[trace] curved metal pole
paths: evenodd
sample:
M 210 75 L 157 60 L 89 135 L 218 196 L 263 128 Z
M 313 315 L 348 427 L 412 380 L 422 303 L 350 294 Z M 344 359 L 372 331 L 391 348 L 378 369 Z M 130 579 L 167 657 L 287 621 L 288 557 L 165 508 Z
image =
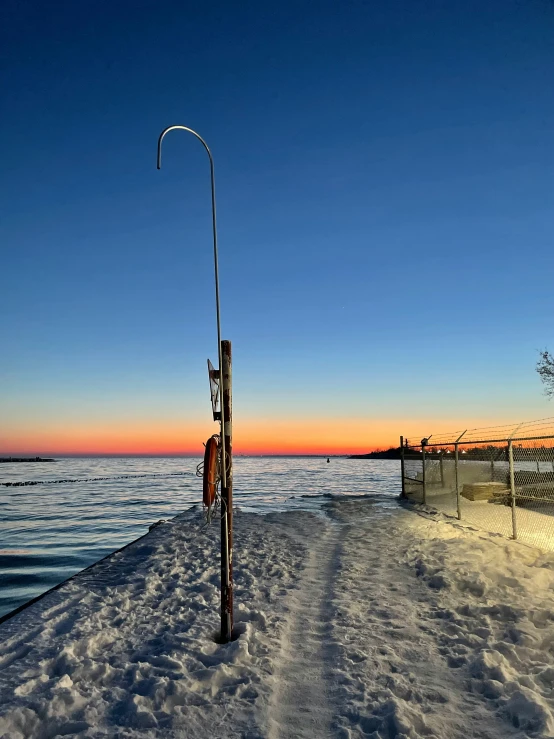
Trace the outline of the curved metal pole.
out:
M 210 164 L 213 242 L 215 281 L 216 315 L 217 325 L 219 370 L 221 421 L 222 469 L 222 486 L 227 487 L 225 436 L 224 429 L 225 422 L 222 396 L 223 390 L 223 368 L 221 340 L 221 330 L 219 284 L 218 255 L 217 240 L 216 217 L 215 181 L 214 170 L 214 165 L 211 152 L 205 140 L 196 132 L 190 128 L 180 125 L 175 125 L 165 128 L 159 136 L 157 150 L 157 170 L 161 169 L 162 142 L 168 132 L 179 129 L 186 131 L 194 135 L 203 145 L 208 155 Z

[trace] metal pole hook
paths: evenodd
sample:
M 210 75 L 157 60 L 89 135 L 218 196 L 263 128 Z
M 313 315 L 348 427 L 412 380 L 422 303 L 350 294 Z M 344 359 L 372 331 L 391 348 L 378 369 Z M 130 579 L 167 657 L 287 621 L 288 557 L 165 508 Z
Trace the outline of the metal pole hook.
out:
M 215 284 L 216 312 L 218 343 L 219 375 L 221 394 L 223 386 L 223 363 L 221 341 L 221 328 L 219 282 L 218 255 L 217 240 L 216 215 L 215 179 L 213 158 L 210 150 L 204 139 L 196 132 L 192 129 L 182 125 L 173 125 L 164 129 L 160 135 L 158 140 L 157 151 L 157 170 L 161 169 L 162 149 L 162 143 L 164 138 L 170 131 L 178 129 L 186 131 L 194 135 L 203 145 L 208 155 L 210 164 L 213 242 Z M 225 488 L 227 486 L 225 438 L 224 427 L 225 420 L 222 399 L 221 402 L 221 425 L 222 465 L 222 483 Z

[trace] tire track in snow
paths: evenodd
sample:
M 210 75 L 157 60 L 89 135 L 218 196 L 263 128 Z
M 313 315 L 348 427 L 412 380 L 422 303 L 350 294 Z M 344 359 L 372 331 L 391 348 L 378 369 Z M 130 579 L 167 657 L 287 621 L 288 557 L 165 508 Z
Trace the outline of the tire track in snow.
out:
M 373 505 L 364 511 L 357 501 L 331 505 L 330 515 L 342 522 L 340 569 L 334 589 L 333 634 L 338 647 L 335 663 L 338 674 L 343 676 L 334 735 L 352 738 L 375 737 L 381 739 L 421 738 L 436 739 L 505 739 L 528 736 L 492 712 L 480 695 L 473 692 L 468 664 L 473 658 L 477 636 L 462 622 L 459 629 L 453 618 L 454 609 L 465 604 L 467 597 L 443 588 L 439 575 L 431 572 L 430 545 L 424 540 L 418 540 L 418 529 L 411 529 L 413 513 Z M 430 574 L 424 578 L 413 558 L 416 551 Z
M 331 599 L 339 546 L 339 528 L 330 523 L 325 533 L 313 541 L 306 566 L 302 574 L 299 586 L 290 596 L 290 614 L 281 641 L 281 653 L 276 662 L 272 695 L 269 704 L 268 727 L 268 739 L 328 739 L 333 736 L 332 723 L 335 715 L 334 706 L 334 692 L 330 676 L 335 649 L 330 639 L 332 630 L 331 617 L 332 610 Z

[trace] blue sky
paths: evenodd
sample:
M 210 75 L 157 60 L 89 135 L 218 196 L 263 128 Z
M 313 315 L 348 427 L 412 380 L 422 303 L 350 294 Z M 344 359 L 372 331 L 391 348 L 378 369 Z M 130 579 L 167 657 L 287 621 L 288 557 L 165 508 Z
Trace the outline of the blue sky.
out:
M 554 4 L 545 0 L 490 0 L 484 2 L 208 3 L 196 8 L 177 2 L 59 2 L 52 5 L 8 1 L 0 12 L 2 60 L 1 176 L 0 371 L 1 448 L 41 427 L 47 439 L 49 424 L 180 423 L 194 425 L 210 419 L 204 359 L 216 356 L 208 161 L 200 144 L 184 132 L 172 132 L 165 141 L 163 171 L 155 169 L 156 140 L 163 127 L 178 122 L 198 130 L 215 155 L 224 336 L 234 342 L 236 423 L 308 419 L 331 426 L 335 418 L 367 423 L 367 444 L 372 444 L 383 418 L 398 419 L 398 434 L 410 423 L 505 420 L 553 415 L 534 370 L 538 349 L 554 346 L 552 273 Z

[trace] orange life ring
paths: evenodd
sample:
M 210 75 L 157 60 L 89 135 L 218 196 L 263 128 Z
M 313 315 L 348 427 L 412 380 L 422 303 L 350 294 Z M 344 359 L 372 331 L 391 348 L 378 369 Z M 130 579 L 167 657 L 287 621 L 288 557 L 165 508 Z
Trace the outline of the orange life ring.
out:
M 217 482 L 218 466 L 218 438 L 212 435 L 208 440 L 205 446 L 203 477 L 203 504 L 209 507 L 214 504 L 215 499 Z

